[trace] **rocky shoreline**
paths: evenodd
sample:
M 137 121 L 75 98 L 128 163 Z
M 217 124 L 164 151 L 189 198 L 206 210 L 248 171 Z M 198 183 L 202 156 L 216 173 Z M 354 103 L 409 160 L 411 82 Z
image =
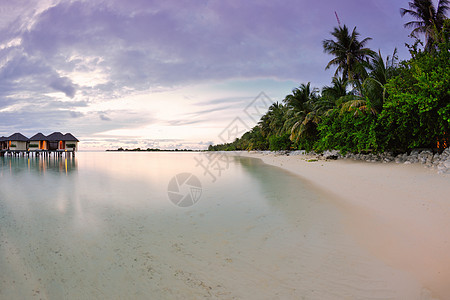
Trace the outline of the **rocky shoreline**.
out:
M 259 153 L 272 153 L 276 155 L 286 155 L 291 156 L 300 155 L 305 157 L 310 160 L 327 160 L 348 159 L 364 161 L 374 163 L 378 162 L 385 163 L 410 164 L 421 164 L 428 168 L 436 169 L 439 174 L 450 174 L 450 148 L 446 148 L 442 153 L 434 153 L 432 149 L 415 149 L 410 152 L 396 155 L 390 152 L 386 152 L 378 154 L 365 154 L 357 153 L 359 154 L 349 153 L 343 155 L 337 150 L 328 150 L 322 153 L 308 152 L 304 150 L 288 151 L 278 151 L 274 152 L 270 151 L 256 151 Z

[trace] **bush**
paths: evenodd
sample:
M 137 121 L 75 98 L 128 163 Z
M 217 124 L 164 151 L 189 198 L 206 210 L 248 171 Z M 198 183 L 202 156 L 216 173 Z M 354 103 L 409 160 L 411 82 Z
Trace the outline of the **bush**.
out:
M 377 127 L 377 117 L 370 113 L 355 115 L 354 112 L 346 112 L 340 115 L 338 111 L 336 111 L 327 117 L 324 117 L 318 127 L 319 134 L 319 138 L 315 145 L 315 150 L 319 152 L 332 149 L 340 150 L 343 154 L 347 152 L 366 152 L 371 151 L 375 152 L 380 150 L 379 148 L 376 129 Z
M 439 45 L 439 49 L 436 53 L 420 52 L 413 52 L 413 58 L 403 64 L 400 70 L 401 74 L 388 82 L 386 88 L 389 96 L 383 107 L 380 119 L 384 132 L 385 139 L 384 143 L 386 148 L 403 151 L 414 148 L 435 148 L 438 141 L 442 143 L 450 131 L 450 45 L 448 41 Z
M 285 135 L 279 136 L 274 135 L 269 137 L 269 150 L 273 151 L 282 150 L 290 150 L 291 144 L 291 142 L 289 136 L 290 136 L 287 132 Z

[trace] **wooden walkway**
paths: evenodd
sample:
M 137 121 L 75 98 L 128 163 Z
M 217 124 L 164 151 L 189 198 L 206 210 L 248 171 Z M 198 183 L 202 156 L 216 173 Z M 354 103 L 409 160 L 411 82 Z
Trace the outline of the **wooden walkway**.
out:
M 38 156 L 48 157 L 53 155 L 56 156 L 75 156 L 75 150 L 0 150 L 0 156 L 31 156 L 40 157 Z

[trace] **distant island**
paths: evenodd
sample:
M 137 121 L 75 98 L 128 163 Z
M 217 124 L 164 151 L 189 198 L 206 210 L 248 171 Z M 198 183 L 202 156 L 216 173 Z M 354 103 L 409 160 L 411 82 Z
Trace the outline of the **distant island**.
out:
M 169 150 L 169 149 L 149 148 L 145 149 L 137 148 L 130 149 L 119 147 L 121 148 L 115 149 L 109 149 L 105 151 L 110 152 L 198 152 L 203 150 L 182 149 L 175 149 Z

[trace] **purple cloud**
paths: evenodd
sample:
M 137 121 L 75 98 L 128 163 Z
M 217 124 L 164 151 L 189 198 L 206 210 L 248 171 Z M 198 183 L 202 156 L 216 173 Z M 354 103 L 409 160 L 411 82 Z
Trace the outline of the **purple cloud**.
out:
M 330 33 L 337 24 L 335 10 L 341 21 L 351 27 L 356 26 L 362 37 L 373 37 L 369 46 L 376 50 L 381 49 L 384 56 L 389 55 L 398 46 L 400 58 L 408 58 L 408 52 L 404 45 L 408 40 L 408 32 L 402 25 L 408 20 L 400 18 L 399 9 L 407 6 L 407 1 L 372 0 L 312 1 L 287 0 L 283 1 L 223 1 L 219 0 L 189 1 L 123 0 L 107 1 L 55 1 L 50 6 L 46 2 L 21 0 L 2 5 L 6 15 L 0 23 L 0 109 L 19 104 L 27 108 L 33 107 L 33 112 L 12 110 L 5 116 L 0 112 L 0 128 L 6 130 L 10 126 L 5 120 L 24 120 L 23 126 L 44 126 L 41 119 L 45 116 L 50 124 L 64 124 L 68 127 L 75 126 L 74 120 L 83 118 L 84 124 L 77 123 L 86 135 L 108 129 L 115 129 L 134 125 L 138 122 L 111 110 L 108 115 L 97 111 L 92 119 L 89 113 L 76 111 L 80 107 L 89 107 L 94 103 L 124 96 L 134 92 L 171 88 L 214 81 L 259 79 L 279 81 L 309 82 L 318 87 L 329 84 L 334 70 L 323 70 L 331 57 L 323 53 L 322 40 L 330 37 Z M 204 104 L 212 106 L 199 109 L 203 121 L 208 115 L 238 103 L 235 97 L 224 96 L 223 106 L 213 107 L 222 102 L 220 94 Z M 173 124 L 187 124 L 193 120 L 169 120 Z M 50 96 L 55 91 L 62 92 L 63 99 Z M 138 121 L 149 122 L 149 118 L 140 115 Z
M 236 2 L 230 1 L 200 1 L 182 5 L 176 1 L 167 2 L 127 1 L 126 7 L 120 2 L 62 2 L 39 15 L 31 29 L 21 33 L 23 49 L 26 54 L 40 59 L 57 69 L 73 71 L 79 67 L 75 61 L 67 61 L 73 55 L 95 56 L 104 59 L 99 65 L 110 75 L 110 79 L 118 85 L 146 88 L 152 85 L 172 85 L 199 80 L 244 77 L 271 77 L 294 80 L 310 77 L 314 81 L 320 81 L 327 58 L 322 52 L 321 41 L 328 36 L 333 26 L 337 25 L 333 11 L 338 12 L 343 23 L 357 25 L 362 35 L 374 37 L 373 48 L 378 43 L 381 48 L 398 46 L 398 40 L 406 40 L 397 7 L 384 1 L 366 1 L 363 5 L 355 0 L 346 0 L 338 3 L 331 1 L 312 3 L 305 1 L 257 1 Z M 394 49 L 386 49 L 389 53 Z
M 75 95 L 76 90 L 75 86 L 68 77 L 59 77 L 57 78 L 56 78 L 51 81 L 49 86 L 54 89 L 62 92 L 68 97 L 73 98 Z
M 392 19 L 396 19 L 397 32 L 403 32 L 397 6 L 385 7 L 370 1 L 362 5 L 357 1 L 346 0 L 335 4 L 329 1 L 324 4 L 294 1 L 274 2 L 263 2 L 202 1 L 189 4 L 133 1 L 129 8 L 124 8 L 120 3 L 106 4 L 102 2 L 63 2 L 41 14 L 32 29 L 23 34 L 24 52 L 38 56 L 56 68 L 71 69 L 78 67 L 63 59 L 76 54 L 101 57 L 105 61 L 100 65 L 109 71 L 111 81 L 121 85 L 144 88 L 153 85 L 170 85 L 209 79 L 223 79 L 239 77 L 274 77 L 285 79 L 307 78 L 306 73 L 316 82 L 322 76 L 327 57 L 322 53 L 321 40 L 327 38 L 333 26 L 337 25 L 334 15 L 336 9 L 344 22 L 357 25 L 363 36 L 373 36 L 374 40 L 371 46 L 376 47 L 378 32 L 389 32 L 392 38 L 392 28 L 386 28 L 386 24 L 392 24 Z M 376 19 L 371 20 L 373 27 L 368 20 L 375 13 Z M 395 35 L 392 41 L 399 41 Z

